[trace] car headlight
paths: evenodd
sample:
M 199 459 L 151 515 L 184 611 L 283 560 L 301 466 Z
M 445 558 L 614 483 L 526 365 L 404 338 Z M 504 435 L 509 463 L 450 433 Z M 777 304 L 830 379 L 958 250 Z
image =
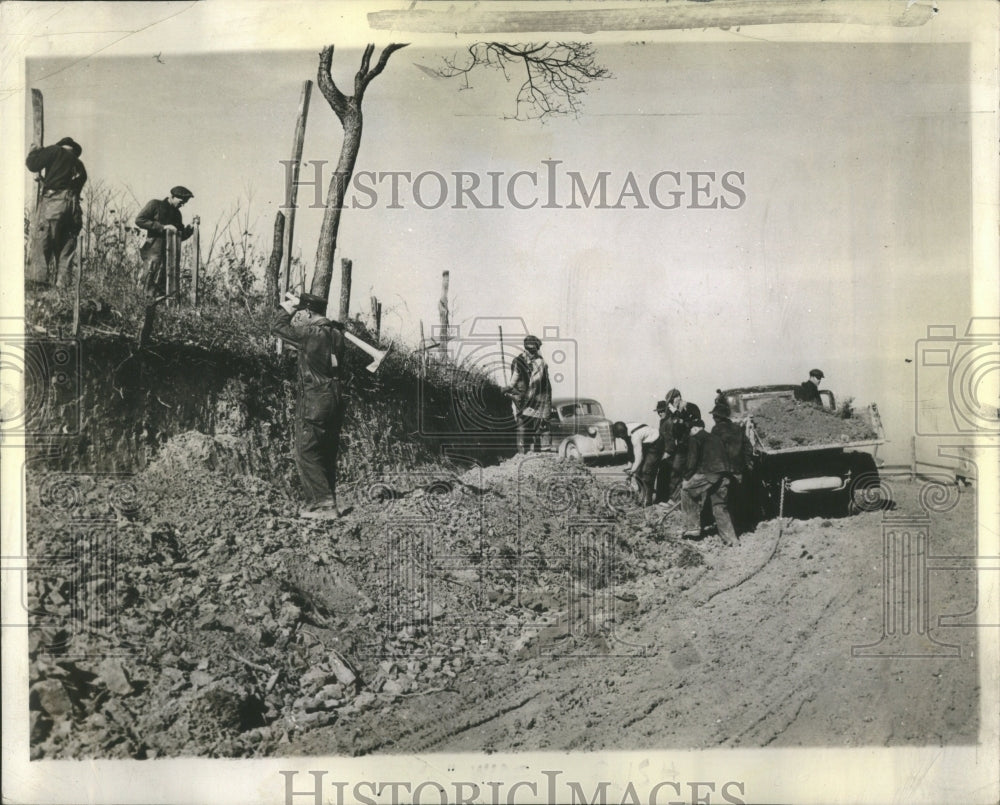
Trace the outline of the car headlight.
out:
M 598 429 L 594 426 L 588 426 L 587 432 L 590 437 L 596 438 L 598 434 Z

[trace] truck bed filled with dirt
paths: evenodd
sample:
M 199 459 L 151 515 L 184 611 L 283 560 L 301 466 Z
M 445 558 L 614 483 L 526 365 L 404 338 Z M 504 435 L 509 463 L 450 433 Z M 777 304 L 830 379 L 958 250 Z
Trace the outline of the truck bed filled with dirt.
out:
M 801 402 L 791 398 L 775 398 L 762 403 L 751 415 L 753 426 L 762 446 L 767 449 L 776 450 L 799 447 L 836 445 L 877 440 L 880 436 L 873 421 L 869 410 L 856 410 L 845 416 L 843 411 L 831 412 L 812 404 Z

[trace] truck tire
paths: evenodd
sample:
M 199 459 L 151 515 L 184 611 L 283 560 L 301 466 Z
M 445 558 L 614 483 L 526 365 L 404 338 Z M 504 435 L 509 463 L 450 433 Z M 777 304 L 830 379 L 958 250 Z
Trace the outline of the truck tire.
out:
M 873 457 L 867 454 L 858 454 L 852 458 L 851 467 L 851 480 L 848 487 L 847 508 L 849 515 L 885 510 L 890 506 L 891 502 L 887 487 L 881 482 L 877 466 Z

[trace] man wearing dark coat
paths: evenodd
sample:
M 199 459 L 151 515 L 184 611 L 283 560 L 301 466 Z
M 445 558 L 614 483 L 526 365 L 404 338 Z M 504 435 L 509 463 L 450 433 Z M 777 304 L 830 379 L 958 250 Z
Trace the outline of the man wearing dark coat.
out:
M 82 226 L 82 215 L 80 207 L 80 195 L 87 180 L 87 172 L 81 160 L 82 147 L 68 136 L 52 146 L 42 147 L 33 144 L 26 159 L 26 167 L 31 171 L 40 174 L 42 185 L 41 197 L 36 209 L 30 249 L 27 263 L 26 280 L 42 288 L 69 280 L 73 257 L 76 250 L 77 236 Z
M 731 408 L 726 402 L 717 402 L 710 413 L 715 422 L 711 435 L 718 437 L 724 445 L 729 466 L 729 486 L 727 496 L 727 507 L 735 528 L 741 528 L 744 520 L 745 508 L 744 488 L 742 483 L 747 451 L 746 437 L 743 428 L 731 421 Z
M 726 546 L 735 544 L 736 536 L 727 507 L 730 467 L 725 445 L 719 436 L 704 431 L 704 422 L 698 418 L 692 424 L 688 448 L 687 462 L 681 495 L 682 508 L 688 522 L 688 529 L 681 536 L 697 538 L 701 536 L 701 513 L 707 499 L 713 513 L 720 538 Z
M 154 199 L 148 202 L 139 213 L 135 221 L 137 227 L 146 231 L 147 239 L 140 248 L 140 253 L 144 266 L 144 289 L 148 300 L 166 296 L 166 233 L 171 232 L 179 233 L 181 241 L 186 240 L 193 234 L 193 227 L 183 224 L 180 207 L 193 197 L 193 193 L 184 186 L 176 186 L 171 189 L 169 196 L 163 199 Z
M 307 504 L 299 516 L 316 519 L 334 519 L 340 516 L 336 497 L 337 459 L 345 406 L 342 378 L 345 344 L 341 323 L 325 318 L 327 300 L 304 292 L 300 297 L 288 295 L 272 321 L 271 332 L 297 347 L 297 367 L 298 397 L 294 428 L 295 459 Z
M 809 374 L 809 378 L 800 385 L 794 392 L 795 398 L 800 401 L 822 405 L 819 389 L 819 385 L 824 377 L 824 373 L 819 369 L 812 369 Z

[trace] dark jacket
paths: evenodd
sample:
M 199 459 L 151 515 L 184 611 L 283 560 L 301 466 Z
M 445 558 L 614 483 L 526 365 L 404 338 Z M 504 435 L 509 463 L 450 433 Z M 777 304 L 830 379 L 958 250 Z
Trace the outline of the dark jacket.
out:
M 69 190 L 78 196 L 87 181 L 86 170 L 81 160 L 69 149 L 54 145 L 31 150 L 26 159 L 26 165 L 29 170 L 36 173 L 44 170 L 43 181 L 43 191 Z
M 716 436 L 723 442 L 731 473 L 741 474 L 744 470 L 745 456 L 744 432 L 740 426 L 728 419 L 720 419 L 712 429 L 711 435 Z
M 719 436 L 703 429 L 689 438 L 687 460 L 684 476 L 687 480 L 697 473 L 708 475 L 716 475 L 728 473 L 730 469 L 725 446 Z
M 325 318 L 314 319 L 306 326 L 294 326 L 291 322 L 291 315 L 280 307 L 272 321 L 271 332 L 293 343 L 297 348 L 297 366 L 300 391 L 307 394 L 313 391 L 326 391 L 339 385 L 341 370 L 344 365 L 345 340 L 338 325 Z
M 168 199 L 153 199 L 147 203 L 139 213 L 135 221 L 136 226 L 147 231 L 147 238 L 164 238 L 164 225 L 174 225 L 181 236 L 181 240 L 187 240 L 193 233 L 193 227 L 184 225 L 180 210 L 169 203 Z
M 801 383 L 800 387 L 793 392 L 795 397 L 798 401 L 822 404 L 819 389 L 817 385 L 811 381 L 808 380 Z

